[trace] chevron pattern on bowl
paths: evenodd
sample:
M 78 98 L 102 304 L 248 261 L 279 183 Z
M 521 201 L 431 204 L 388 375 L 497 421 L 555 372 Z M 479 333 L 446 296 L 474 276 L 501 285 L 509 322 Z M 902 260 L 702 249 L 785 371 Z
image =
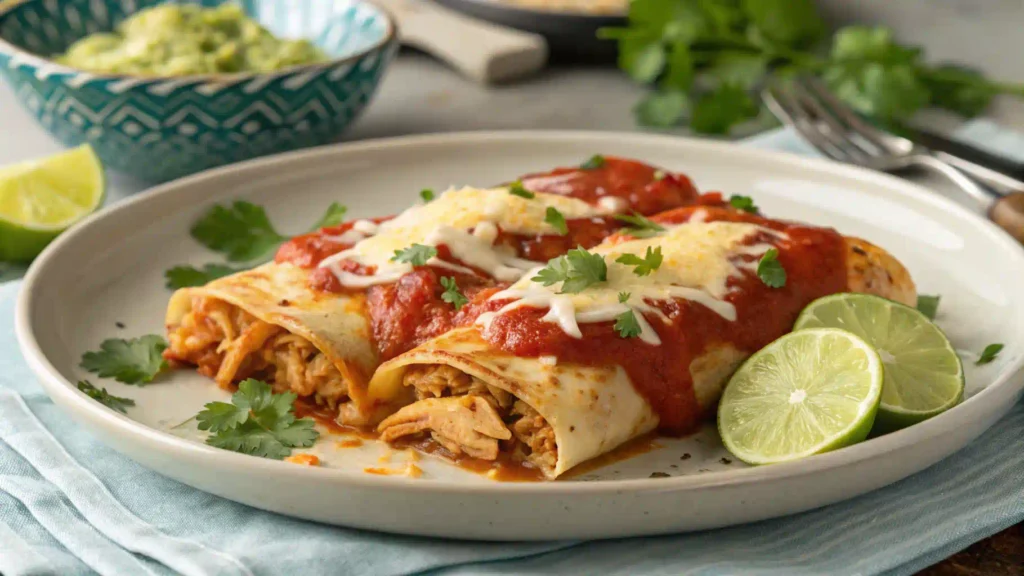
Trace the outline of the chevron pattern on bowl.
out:
M 72 42 L 94 32 L 110 30 L 129 15 L 167 0 L 28 0 L 0 9 L 0 70 L 24 106 L 48 130 L 69 147 L 89 142 L 107 167 L 153 182 L 165 181 L 205 169 L 268 154 L 332 142 L 367 105 L 398 46 L 394 24 L 384 12 L 370 4 L 352 0 L 241 0 L 243 11 L 281 38 L 307 38 L 334 58 L 330 62 L 290 68 L 274 73 L 161 78 L 88 73 L 59 65 L 45 58 L 63 52 Z M 225 0 L 198 0 L 189 3 L 216 6 Z

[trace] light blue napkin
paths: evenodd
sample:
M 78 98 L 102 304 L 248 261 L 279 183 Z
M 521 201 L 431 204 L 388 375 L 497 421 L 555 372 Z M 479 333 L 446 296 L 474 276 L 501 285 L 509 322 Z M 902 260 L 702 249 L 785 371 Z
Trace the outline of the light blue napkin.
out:
M 68 419 L 42 392 L 18 351 L 13 332 L 13 307 L 19 282 L 0 283 L 0 573 L 6 576 L 103 574 L 274 575 L 522 574 L 693 575 L 910 574 L 1024 519 L 1024 453 L 1019 449 L 1024 430 L 1024 402 L 969 447 L 918 475 L 856 499 L 792 517 L 697 534 L 600 542 L 476 543 L 405 537 L 319 525 L 260 511 L 192 489 L 142 467 L 114 452 Z M 1024 154 L 1024 137 L 975 123 L 972 134 Z M 780 130 L 754 139 L 755 145 L 808 153 L 792 134 Z M 17 272 L 0 270 L 0 277 Z

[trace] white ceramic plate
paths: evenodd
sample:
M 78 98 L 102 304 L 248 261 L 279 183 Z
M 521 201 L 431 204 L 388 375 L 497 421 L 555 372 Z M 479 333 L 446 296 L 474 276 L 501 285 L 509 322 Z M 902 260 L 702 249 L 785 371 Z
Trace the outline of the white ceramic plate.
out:
M 250 505 L 312 520 L 411 534 L 481 539 L 549 539 L 618 537 L 719 527 L 797 512 L 855 496 L 911 475 L 960 449 L 1005 413 L 1020 395 L 1024 382 L 1016 377 L 1024 361 L 1024 251 L 985 220 L 921 188 L 895 178 L 827 162 L 709 142 L 666 137 L 598 133 L 522 132 L 439 135 L 357 143 L 252 161 L 164 185 L 96 215 L 63 236 L 36 261 L 26 279 L 17 311 L 17 333 L 24 353 L 50 396 L 76 420 L 119 451 L 159 472 L 196 487 Z M 134 398 L 138 405 L 123 417 L 79 393 L 72 383 L 90 376 L 77 366 L 80 356 L 107 338 L 162 333 L 164 309 L 170 292 L 163 287 L 163 270 L 180 263 L 198 264 L 216 260 L 188 236 L 189 225 L 213 203 L 242 198 L 264 205 L 280 230 L 296 232 L 308 227 L 332 200 L 349 205 L 351 215 L 366 216 L 395 212 L 416 201 L 420 188 L 494 183 L 531 171 L 577 163 L 595 153 L 629 156 L 691 174 L 700 188 L 752 195 L 768 215 L 833 226 L 887 248 L 910 269 L 922 293 L 943 295 L 939 321 L 959 350 L 978 351 L 993 341 L 1007 344 L 997 362 L 979 368 L 965 354 L 969 399 L 951 411 L 915 427 L 838 451 L 788 464 L 750 469 L 734 461 L 723 449 L 712 426 L 687 439 L 659 441 L 661 449 L 568 480 L 551 483 L 498 483 L 428 457 L 418 463 L 426 472 L 421 478 L 367 474 L 365 467 L 403 469 L 410 453 L 392 452 L 372 442 L 357 448 L 340 448 L 336 438 L 323 437 L 313 449 L 328 465 L 315 469 L 206 447 L 191 426 L 171 428 L 194 415 L 207 402 L 228 397 L 211 382 L 183 369 L 143 389 L 91 378 L 115 394 Z M 651 479 L 653 471 L 672 475 Z

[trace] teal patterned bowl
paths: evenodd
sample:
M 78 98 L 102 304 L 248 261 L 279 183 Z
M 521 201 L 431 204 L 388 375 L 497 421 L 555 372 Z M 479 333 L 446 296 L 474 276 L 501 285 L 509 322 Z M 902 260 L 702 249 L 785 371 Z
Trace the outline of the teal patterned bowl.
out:
M 48 130 L 68 147 L 90 142 L 105 166 L 151 182 L 161 182 L 220 165 L 269 154 L 332 142 L 367 105 L 398 46 L 395 25 L 387 14 L 371 4 L 352 0 L 240 0 L 243 11 L 279 37 L 308 39 L 334 58 L 329 62 L 290 68 L 277 72 L 163 78 L 89 73 L 59 65 L 46 58 L 62 52 L 74 41 L 94 32 L 108 31 L 132 13 L 168 0 L 24 0 L 0 8 L 0 70 L 23 105 Z M 214 7 L 225 0 L 176 1 Z

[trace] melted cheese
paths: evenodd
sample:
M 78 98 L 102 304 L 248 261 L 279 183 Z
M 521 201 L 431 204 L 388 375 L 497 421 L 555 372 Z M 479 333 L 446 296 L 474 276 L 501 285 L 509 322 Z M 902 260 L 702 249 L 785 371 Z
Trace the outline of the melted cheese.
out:
M 412 207 L 391 220 L 378 225 L 364 220 L 358 221 L 342 237 L 358 241 L 353 247 L 325 259 L 319 266 L 331 269 L 342 284 L 351 287 L 363 287 L 395 281 L 413 269 L 411 264 L 391 261 L 396 252 L 415 244 L 447 246 L 455 259 L 486 272 L 498 280 L 514 281 L 536 266 L 536 262 L 520 259 L 507 247 L 493 245 L 500 231 L 515 234 L 538 235 L 559 233 L 552 225 L 545 222 L 546 208 L 555 207 L 566 219 L 589 218 L 616 212 L 617 206 L 594 206 L 578 199 L 553 194 L 537 193 L 530 199 L 510 194 L 506 188 L 492 189 L 461 188 L 449 190 L 429 203 Z M 337 265 L 341 260 L 350 260 L 362 265 L 377 267 L 374 275 L 359 275 L 340 270 Z M 429 264 L 464 273 L 474 273 L 468 268 L 432 257 Z
M 724 298 L 729 294 L 728 280 L 749 271 L 749 265 L 741 256 L 759 257 L 771 248 L 771 244 L 744 245 L 747 239 L 761 231 L 780 237 L 778 232 L 749 223 L 717 222 L 706 223 L 697 219 L 670 228 L 660 235 L 651 238 L 601 244 L 591 251 L 605 257 L 607 268 L 607 281 L 591 286 L 577 294 L 560 294 L 561 282 L 547 287 L 531 280 L 541 268 L 534 269 L 509 288 L 492 296 L 493 300 L 514 299 L 498 311 L 481 315 L 476 322 L 487 327 L 495 316 L 520 307 L 549 308 L 542 320 L 558 324 L 565 333 L 575 338 L 582 338 L 579 323 L 603 322 L 610 321 L 627 311 L 633 311 L 641 330 L 639 337 L 641 341 L 654 345 L 660 344 L 660 337 L 644 316 L 653 315 L 665 322 L 670 321 L 660 310 L 647 302 L 686 298 L 707 307 L 729 321 L 736 321 L 735 307 Z M 632 254 L 643 257 L 648 250 L 660 247 L 664 259 L 659 268 L 647 276 L 636 276 L 633 266 L 614 262 L 622 254 Z M 630 293 L 625 303 L 619 300 L 620 293 Z

